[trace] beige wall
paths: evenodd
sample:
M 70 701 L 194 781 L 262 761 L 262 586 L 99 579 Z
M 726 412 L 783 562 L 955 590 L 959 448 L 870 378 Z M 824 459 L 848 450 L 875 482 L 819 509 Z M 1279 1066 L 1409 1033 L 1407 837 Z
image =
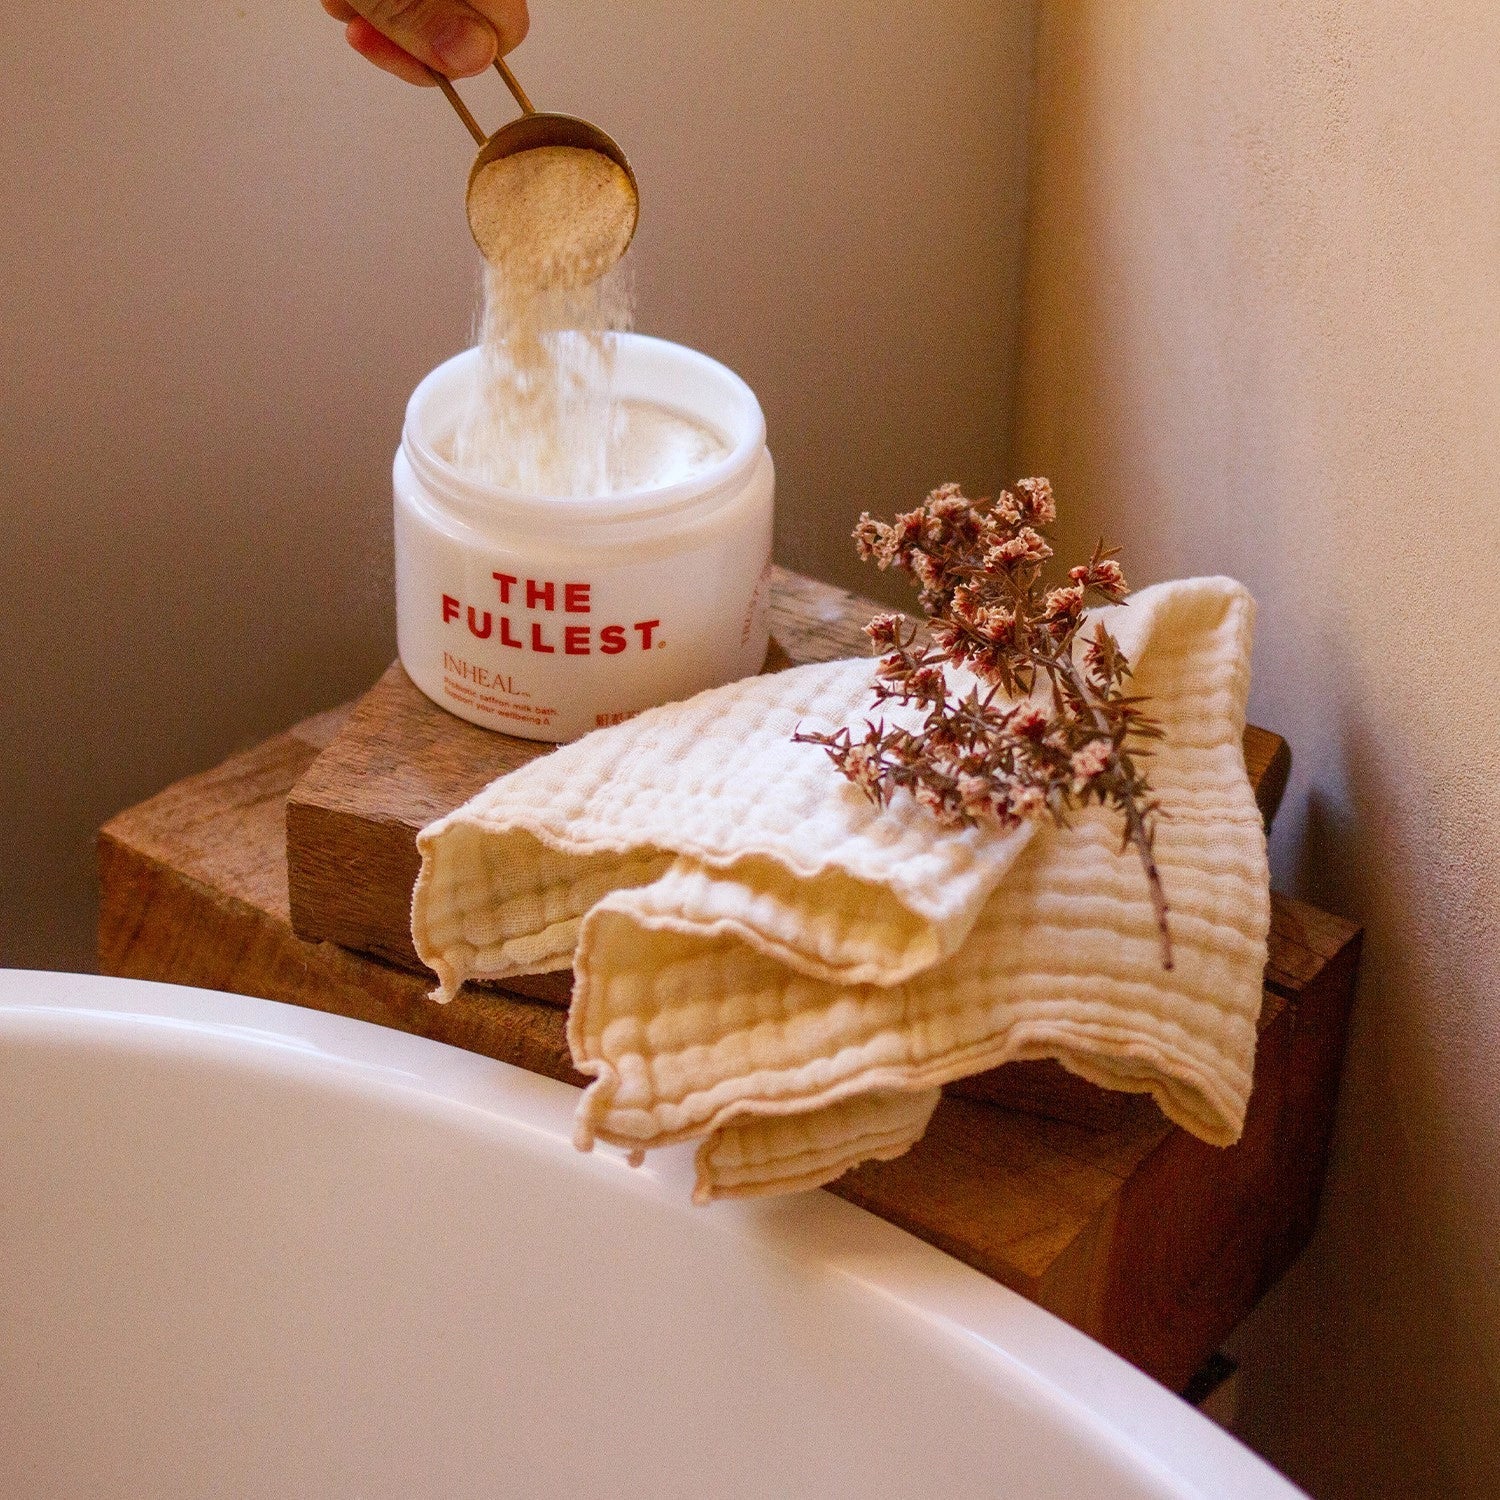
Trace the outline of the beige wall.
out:
M 393 653 L 387 474 L 405 400 L 420 375 L 467 340 L 477 275 L 459 202 L 470 146 L 438 94 L 409 92 L 356 59 L 312 0 L 201 4 L 20 1 L 8 8 L 0 81 L 6 171 L 0 175 L 0 738 L 1 962 L 81 966 L 90 960 L 91 831 L 111 812 L 302 715 L 362 690 Z M 948 475 L 988 484 L 1001 475 L 1014 331 L 1033 5 L 900 0 L 894 3 L 536 0 L 534 33 L 515 61 L 543 103 L 590 113 L 626 141 L 644 186 L 639 326 L 698 346 L 738 368 L 763 397 L 780 472 L 780 556 L 814 572 L 855 579 L 846 533 L 862 505 L 888 509 Z M 483 119 L 503 118 L 502 89 L 493 77 L 467 87 Z
M 1500 735 L 1500 649 L 1492 619 L 1500 594 L 1500 14 L 1492 1 L 1193 4 L 1178 0 L 1048 0 L 1038 43 L 1035 152 L 1016 451 L 1019 463 L 1054 477 L 1080 545 L 1100 531 L 1126 543 L 1138 580 L 1211 569 L 1243 576 L 1261 601 L 1253 715 L 1291 738 L 1298 766 L 1273 851 L 1280 881 L 1369 924 L 1369 944 L 1324 1221 L 1313 1251 L 1243 1335 L 1245 1433 L 1320 1496 L 1500 1494 Z

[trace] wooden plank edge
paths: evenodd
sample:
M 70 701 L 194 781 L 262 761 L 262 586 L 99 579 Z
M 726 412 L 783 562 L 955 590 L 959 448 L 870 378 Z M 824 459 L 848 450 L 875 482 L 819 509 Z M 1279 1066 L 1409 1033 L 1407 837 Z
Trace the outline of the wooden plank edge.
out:
M 1247 772 L 1251 780 L 1257 804 L 1261 812 L 1266 833 L 1270 832 L 1286 791 L 1292 765 L 1292 753 L 1289 743 L 1279 735 L 1253 725 L 1247 725 L 1242 739 Z

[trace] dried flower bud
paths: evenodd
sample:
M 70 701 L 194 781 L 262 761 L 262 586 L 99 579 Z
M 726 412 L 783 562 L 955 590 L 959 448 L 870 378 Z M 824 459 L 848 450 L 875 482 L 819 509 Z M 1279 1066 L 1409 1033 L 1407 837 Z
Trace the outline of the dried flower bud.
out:
M 992 509 L 992 513 L 1000 522 L 1012 528 L 1023 520 L 1023 511 L 1015 496 L 1009 490 L 1001 492 Z
M 940 589 L 943 581 L 943 573 L 936 561 L 925 552 L 915 552 L 910 555 L 908 566 L 923 588 L 935 592 Z
M 926 743 L 934 753 L 945 754 L 956 750 L 959 746 L 959 737 L 952 723 L 945 718 L 935 717 L 929 719 L 924 732 Z
M 1091 583 L 1094 588 L 1114 598 L 1124 598 L 1129 592 L 1129 588 L 1119 563 L 1113 559 L 1103 559 L 1094 567 Z
M 934 647 L 940 654 L 952 656 L 962 649 L 964 638 L 963 630 L 958 625 L 943 623 L 934 623 L 931 629 L 931 637 Z
M 1009 726 L 1012 732 L 1022 738 L 1040 742 L 1045 736 L 1050 724 L 1049 716 L 1035 704 L 1028 703 L 1015 711 Z
M 1053 548 L 1032 528 L 1028 526 L 1021 528 L 1017 533 L 992 547 L 985 557 L 986 571 L 1000 571 L 1020 565 L 1043 563 L 1053 555 Z
M 927 539 L 929 527 L 929 519 L 925 510 L 920 508 L 912 511 L 900 514 L 896 517 L 892 527 L 894 543 L 898 553 L 906 551 L 922 543 Z
M 962 494 L 960 486 L 956 484 L 947 484 L 929 494 L 926 507 L 932 516 L 942 521 L 953 522 L 969 519 L 973 514 L 972 505 Z
M 913 698 L 919 701 L 938 703 L 942 701 L 946 690 L 945 678 L 940 668 L 935 666 L 924 666 L 912 673 L 908 681 L 908 691 Z
M 1008 665 L 1001 651 L 970 646 L 961 660 L 986 687 L 1002 689 L 1008 686 Z
M 1112 558 L 1095 558 L 1090 564 L 1071 568 L 1069 578 L 1085 589 L 1094 589 L 1112 601 L 1123 599 L 1129 592 L 1120 564 Z
M 1050 483 L 1046 478 L 1031 478 L 1019 481 L 1015 486 L 1015 493 L 1027 517 L 1035 524 L 1042 526 L 1050 526 L 1056 521 L 1056 508 Z
M 976 822 L 1000 822 L 1010 818 L 1009 800 L 1005 793 L 987 776 L 975 774 L 963 774 L 958 779 L 957 792 L 961 811 Z
M 1010 795 L 1009 808 L 1012 817 L 1019 821 L 1023 821 L 1047 811 L 1047 800 L 1045 794 L 1036 786 L 1026 785 L 1018 788 Z
M 853 534 L 858 554 L 863 561 L 874 561 L 882 571 L 890 566 L 895 554 L 891 527 L 872 518 L 868 513 L 863 513 L 855 528 Z
M 1044 606 L 1044 616 L 1050 624 L 1070 627 L 1082 613 L 1085 593 L 1081 587 L 1074 585 L 1069 587 L 1053 589 L 1047 593 Z
M 1001 607 L 991 607 L 983 610 L 975 622 L 976 627 L 989 643 L 998 647 L 1007 647 L 1014 643 L 1015 629 L 1015 617 L 1012 612 Z
M 922 781 L 917 784 L 913 791 L 913 795 L 918 803 L 929 811 L 941 818 L 948 812 L 948 799 L 942 791 L 928 782 Z
M 975 626 L 983 611 L 983 597 L 972 588 L 967 586 L 961 586 L 954 591 L 950 607 L 954 617 L 962 623 L 971 627 Z
M 846 776 L 860 791 L 870 795 L 878 790 L 880 783 L 880 763 L 878 753 L 870 744 L 855 744 L 849 746 L 842 756 L 841 768 Z
M 886 651 L 899 644 L 903 617 L 892 612 L 874 617 L 865 628 L 865 633 L 878 650 Z
M 1099 739 L 1090 742 L 1072 754 L 1070 764 L 1074 792 L 1085 793 L 1092 785 L 1109 767 L 1112 747 L 1109 741 Z

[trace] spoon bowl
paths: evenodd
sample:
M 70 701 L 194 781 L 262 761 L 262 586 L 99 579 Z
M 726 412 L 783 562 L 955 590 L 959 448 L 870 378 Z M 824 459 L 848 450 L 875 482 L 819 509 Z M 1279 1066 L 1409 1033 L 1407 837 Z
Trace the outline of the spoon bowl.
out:
M 446 76 L 433 71 L 433 77 L 480 147 L 469 174 L 466 192 L 466 211 L 475 243 L 488 260 L 493 258 L 484 228 L 488 216 L 481 186 L 486 167 L 528 151 L 546 148 L 595 152 L 621 170 L 629 207 L 621 228 L 598 253 L 580 260 L 576 285 L 586 285 L 609 269 L 625 252 L 633 237 L 639 217 L 639 185 L 625 153 L 615 140 L 597 125 L 572 115 L 536 110 L 504 60 L 497 57 L 494 65 L 524 113 L 491 134 L 485 134 Z

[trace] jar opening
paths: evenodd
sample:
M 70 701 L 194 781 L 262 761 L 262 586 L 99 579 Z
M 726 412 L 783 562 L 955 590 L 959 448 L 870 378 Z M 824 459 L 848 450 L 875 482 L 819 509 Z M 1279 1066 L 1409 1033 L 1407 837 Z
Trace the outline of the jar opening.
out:
M 439 366 L 419 384 L 408 405 L 402 443 L 409 462 L 425 486 L 439 498 L 467 513 L 565 531 L 621 520 L 637 520 L 712 505 L 743 483 L 766 447 L 765 420 L 752 390 L 729 369 L 697 351 L 643 334 L 615 334 L 615 401 L 641 403 L 675 414 L 722 436 L 726 451 L 683 476 L 591 497 L 550 496 L 488 483 L 460 469 L 450 458 L 460 412 L 479 378 L 481 350 L 470 349 Z

